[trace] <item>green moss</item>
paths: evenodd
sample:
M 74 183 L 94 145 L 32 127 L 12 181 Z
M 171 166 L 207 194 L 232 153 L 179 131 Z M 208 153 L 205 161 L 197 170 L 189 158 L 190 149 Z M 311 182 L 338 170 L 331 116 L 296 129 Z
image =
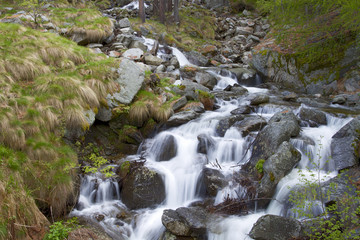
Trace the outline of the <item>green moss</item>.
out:
M 263 165 L 265 162 L 265 160 L 263 159 L 259 159 L 255 166 L 256 169 L 258 173 L 263 174 Z
M 205 98 L 214 99 L 214 95 L 208 92 L 200 90 L 196 90 L 196 91 L 199 95 L 200 98 Z

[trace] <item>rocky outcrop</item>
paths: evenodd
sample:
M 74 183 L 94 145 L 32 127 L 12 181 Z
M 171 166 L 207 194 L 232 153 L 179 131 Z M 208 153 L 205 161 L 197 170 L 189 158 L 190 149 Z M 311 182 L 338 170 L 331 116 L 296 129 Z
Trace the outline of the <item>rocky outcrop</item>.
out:
M 220 120 L 217 125 L 215 130 L 218 136 L 219 136 L 223 137 L 228 129 L 233 126 L 234 123 L 238 121 L 240 121 L 244 119 L 244 116 L 240 115 L 232 115 L 230 116 Z
M 354 166 L 359 164 L 360 150 L 360 144 L 359 146 L 360 138 L 360 118 L 358 117 L 351 121 L 342 128 L 332 137 L 331 148 L 332 160 L 334 161 L 336 170 L 340 170 Z
M 124 58 L 121 62 L 119 67 L 117 71 L 119 75 L 119 78 L 115 80 L 120 86 L 120 91 L 112 94 L 108 94 L 106 98 L 107 102 L 107 106 L 101 106 L 96 116 L 97 119 L 104 122 L 109 121 L 113 117 L 112 113 L 112 109 L 116 107 L 120 104 L 127 104 L 131 103 L 134 97 L 143 85 L 144 79 L 145 74 L 143 69 L 139 67 L 136 63 L 132 61 Z
M 219 190 L 223 189 L 228 183 L 221 171 L 217 170 L 218 169 L 204 168 L 200 176 L 199 181 L 198 191 L 200 195 L 202 195 L 212 197 L 216 197 L 217 194 Z
M 280 180 L 288 174 L 301 159 L 301 155 L 299 151 L 294 148 L 289 142 L 283 142 L 279 147 L 276 153 L 268 158 L 263 165 L 262 170 L 264 175 L 261 179 L 260 183 L 257 190 L 259 198 L 270 199 L 273 195 L 275 193 L 276 187 Z M 270 203 L 270 200 L 266 201 Z M 264 201 L 262 204 L 266 204 Z
M 197 147 L 197 151 L 200 153 L 207 154 L 209 151 L 214 149 L 216 143 L 214 139 L 209 135 L 205 134 L 200 134 L 197 138 L 199 142 Z
M 286 111 L 276 113 L 269 121 L 268 125 L 263 128 L 258 134 L 253 144 L 253 151 L 249 162 L 245 165 L 245 169 L 253 169 L 257 163 L 261 159 L 265 160 L 275 153 L 278 148 L 284 141 L 289 141 L 290 137 L 295 137 L 300 133 L 300 128 L 298 120 L 294 113 Z
M 283 240 L 296 239 L 302 236 L 302 227 L 300 222 L 295 219 L 289 218 L 273 215 L 268 214 L 260 217 L 254 225 L 249 234 L 250 237 L 256 240 Z
M 172 135 L 165 135 L 161 141 L 162 142 L 161 146 L 155 145 L 154 144 L 154 149 L 150 152 L 156 153 L 155 156 L 155 160 L 158 161 L 167 161 L 171 159 L 177 155 L 177 143 L 175 137 Z
M 121 194 L 121 198 L 124 204 L 130 209 L 136 209 L 154 207 L 159 204 L 163 202 L 165 198 L 165 185 L 161 176 L 159 173 L 144 166 L 131 170 L 124 179 L 122 183 Z
M 241 132 L 241 133 L 243 137 L 247 136 L 251 131 L 259 131 L 264 128 L 267 124 L 266 120 L 263 118 L 259 116 L 251 116 L 249 117 L 245 117 L 245 119 L 237 122 L 232 126 L 236 128 Z
M 316 127 L 319 125 L 325 125 L 327 124 L 327 120 L 326 115 L 325 113 L 319 110 L 308 108 L 301 107 L 299 114 L 300 119 L 306 122 L 312 127 Z

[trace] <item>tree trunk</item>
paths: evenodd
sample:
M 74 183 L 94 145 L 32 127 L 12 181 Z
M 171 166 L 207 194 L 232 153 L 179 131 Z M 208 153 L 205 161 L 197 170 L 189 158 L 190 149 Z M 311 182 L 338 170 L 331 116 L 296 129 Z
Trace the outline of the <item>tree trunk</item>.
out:
M 153 3 L 153 13 L 155 16 L 159 16 L 159 0 L 154 0 Z
M 179 0 L 174 0 L 174 19 L 175 23 L 179 24 L 178 23 L 180 22 L 179 15 Z
M 160 22 L 163 24 L 165 24 L 165 1 L 167 0 L 159 0 L 159 14 Z
M 166 12 L 167 12 L 171 13 L 172 11 L 172 7 L 173 9 L 172 4 L 172 0 L 166 0 L 167 4 L 166 2 L 167 6 L 166 7 Z
M 144 0 L 139 0 L 139 16 L 141 20 L 142 23 L 145 23 L 145 13 Z

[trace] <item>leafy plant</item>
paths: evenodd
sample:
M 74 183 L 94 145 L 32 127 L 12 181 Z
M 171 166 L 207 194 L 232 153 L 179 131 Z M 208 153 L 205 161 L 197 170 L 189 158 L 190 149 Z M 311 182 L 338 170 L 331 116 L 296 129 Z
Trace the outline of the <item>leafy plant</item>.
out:
M 255 167 L 258 172 L 258 173 L 263 174 L 263 165 L 265 162 L 265 160 L 263 159 L 259 159 L 255 166 Z
M 34 22 L 37 26 L 39 24 L 38 21 L 42 11 L 42 7 L 46 2 L 47 1 L 35 0 L 24 0 L 21 4 L 21 6 L 25 8 L 29 13 L 34 20 Z
M 78 223 L 77 218 L 73 218 L 66 221 L 67 222 L 60 221 L 54 222 L 50 227 L 49 233 L 45 236 L 44 240 L 63 240 L 68 238 L 69 233 L 78 227 Z
M 114 167 L 112 166 L 106 166 L 104 165 L 108 164 L 108 160 L 107 160 L 101 156 L 96 155 L 98 154 L 92 153 L 89 157 L 90 163 L 91 161 L 92 166 L 85 166 L 83 167 L 83 171 L 86 173 L 95 173 L 98 171 L 99 171 L 104 174 L 106 178 L 112 177 L 116 174 L 112 171 Z

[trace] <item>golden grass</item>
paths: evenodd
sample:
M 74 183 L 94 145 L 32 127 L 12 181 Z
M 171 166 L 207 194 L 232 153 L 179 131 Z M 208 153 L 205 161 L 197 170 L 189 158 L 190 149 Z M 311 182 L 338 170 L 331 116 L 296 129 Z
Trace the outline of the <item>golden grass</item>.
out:
M 158 122 L 166 122 L 173 114 L 174 113 L 172 107 L 171 108 L 170 104 L 165 104 L 161 106 L 156 105 L 152 104 L 154 105 L 151 105 L 151 117 Z
M 129 117 L 134 124 L 138 126 L 142 126 L 149 118 L 150 117 L 150 113 L 148 107 L 146 103 L 141 101 L 138 101 L 131 105 L 130 109 L 129 110 Z

